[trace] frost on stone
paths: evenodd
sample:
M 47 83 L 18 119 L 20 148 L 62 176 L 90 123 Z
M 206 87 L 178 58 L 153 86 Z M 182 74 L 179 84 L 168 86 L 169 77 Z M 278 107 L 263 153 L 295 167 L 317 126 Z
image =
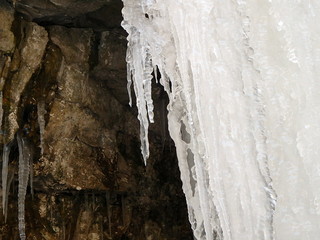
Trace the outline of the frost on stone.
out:
M 318 78 L 320 69 L 320 26 L 318 22 L 320 14 L 320 1 L 267 1 L 239 0 L 235 1 L 201 0 L 172 1 L 168 0 L 124 0 L 122 25 L 128 33 L 128 86 L 133 83 L 137 100 L 141 130 L 142 153 L 146 160 L 148 153 L 148 125 L 152 110 L 150 98 L 151 72 L 156 65 L 161 75 L 160 81 L 169 96 L 168 115 L 169 130 L 176 146 L 183 187 L 188 207 L 190 221 L 196 240 L 224 239 L 229 240 L 307 239 L 314 240 L 319 238 L 320 206 L 320 149 L 320 108 L 320 86 Z

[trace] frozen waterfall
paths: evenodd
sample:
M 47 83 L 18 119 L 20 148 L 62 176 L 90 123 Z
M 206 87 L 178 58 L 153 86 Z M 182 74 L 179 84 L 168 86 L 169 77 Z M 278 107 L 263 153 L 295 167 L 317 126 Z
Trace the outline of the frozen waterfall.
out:
M 123 26 L 128 33 L 128 88 L 133 82 L 141 127 L 142 154 L 146 160 L 149 154 L 148 139 L 148 124 L 153 121 L 151 90 L 152 70 L 157 66 L 161 74 L 161 82 L 169 96 L 168 117 L 170 134 L 176 145 L 184 191 L 187 201 L 189 216 L 195 238 L 199 240 L 223 239 L 228 240 L 318 240 L 320 234 L 320 68 L 320 1 L 316 0 L 224 0 L 123 0 Z

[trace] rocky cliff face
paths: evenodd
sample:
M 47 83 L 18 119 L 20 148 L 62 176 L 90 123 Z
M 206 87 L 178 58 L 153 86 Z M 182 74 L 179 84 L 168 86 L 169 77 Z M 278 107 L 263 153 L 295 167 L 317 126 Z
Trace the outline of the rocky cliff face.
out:
M 135 109 L 128 106 L 128 98 L 126 90 L 126 33 L 120 28 L 122 4 L 120 0 L 19 0 L 7 1 L 1 0 L 0 5 L 0 89 L 2 98 L 0 112 L 1 131 L 0 138 L 1 147 L 5 144 L 11 147 L 8 174 L 12 181 L 9 185 L 8 218 L 5 223 L 4 215 L 0 213 L 0 239 L 18 239 L 17 195 L 18 175 L 18 150 L 16 138 L 18 132 L 28 143 L 29 149 L 33 154 L 33 160 L 31 164 L 33 189 L 28 187 L 26 199 L 26 227 L 27 239 L 66 239 L 70 240 L 87 239 L 103 239 L 166 240 L 193 239 L 187 217 L 187 210 L 181 187 L 180 177 L 174 147 L 168 135 L 166 123 L 166 108 L 167 100 L 162 88 L 154 82 L 155 122 L 150 131 L 151 156 L 145 168 L 140 152 L 139 127 Z

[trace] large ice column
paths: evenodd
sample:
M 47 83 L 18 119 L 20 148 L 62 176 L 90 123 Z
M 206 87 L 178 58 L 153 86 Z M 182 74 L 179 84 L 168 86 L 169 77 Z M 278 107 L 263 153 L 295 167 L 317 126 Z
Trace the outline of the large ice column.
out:
M 319 226 L 320 218 L 320 166 L 318 145 L 320 141 L 319 86 L 317 80 L 320 57 L 320 30 L 316 20 L 320 15 L 320 3 L 310 0 L 306 1 L 206 0 L 161 0 L 124 0 L 124 27 L 128 32 L 128 83 L 134 83 L 142 132 L 142 148 L 144 157 L 148 157 L 147 131 L 152 109 L 150 97 L 151 66 L 157 65 L 161 73 L 161 82 L 169 95 L 168 116 L 170 133 L 176 145 L 184 191 L 188 205 L 189 217 L 196 239 L 259 240 L 316 239 L 320 234 Z M 276 195 L 278 202 L 275 211 Z

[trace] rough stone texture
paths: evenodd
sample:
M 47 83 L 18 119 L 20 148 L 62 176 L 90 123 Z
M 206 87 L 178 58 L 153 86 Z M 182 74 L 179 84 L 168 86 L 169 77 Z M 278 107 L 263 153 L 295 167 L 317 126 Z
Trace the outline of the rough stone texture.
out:
M 4 3 L 0 3 L 0 51 L 5 52 L 11 52 L 14 47 L 14 35 L 11 31 L 12 21 L 13 23 L 14 17 L 14 13 L 13 9 L 9 7 L 9 5 Z
M 167 100 L 162 88 L 156 83 L 154 87 L 155 117 L 157 124 L 151 126 L 150 136 L 151 156 L 145 167 L 140 152 L 139 125 L 136 115 L 136 108 L 128 107 L 128 96 L 126 90 L 126 67 L 125 58 L 126 46 L 125 33 L 119 26 L 121 19 L 121 1 L 85 1 L 81 0 L 51 1 L 16 0 L 11 4 L 0 4 L 0 33 L 6 41 L 0 40 L 0 90 L 3 90 L 3 118 L 0 139 L 3 143 L 12 142 L 9 170 L 16 173 L 10 190 L 9 201 L 8 222 L 4 223 L 4 217 L 0 213 L 0 240 L 18 239 L 17 202 L 17 172 L 18 152 L 15 135 L 18 131 L 27 138 L 33 149 L 34 197 L 28 188 L 26 204 L 27 239 L 70 240 L 86 239 L 143 240 L 165 240 L 193 239 L 188 221 L 185 200 L 181 189 L 180 174 L 178 169 L 174 146 L 168 136 L 166 121 L 166 108 Z

